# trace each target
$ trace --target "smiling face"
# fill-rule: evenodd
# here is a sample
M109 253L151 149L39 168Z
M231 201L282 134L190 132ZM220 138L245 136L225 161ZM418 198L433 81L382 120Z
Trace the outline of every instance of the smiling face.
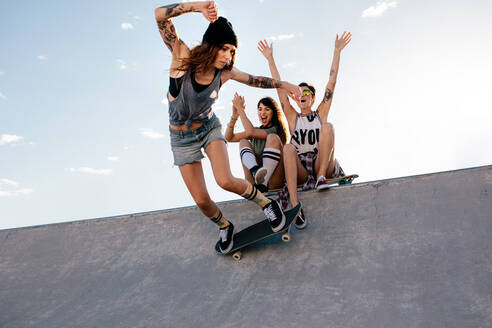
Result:
M301 109L310 109L312 106L314 102L315 98L311 90L306 86L302 86L301 85L302 95L299 101L296 101L298 105Z
M215 68L219 69L223 69L226 65L233 63L234 58L236 50L236 47L230 44L225 44L220 47L220 48L217 53L214 63Z
M258 117L260 122L262 126L268 127L272 126L272 120L274 113L274 112L270 107L266 106L262 103L261 102L258 106Z

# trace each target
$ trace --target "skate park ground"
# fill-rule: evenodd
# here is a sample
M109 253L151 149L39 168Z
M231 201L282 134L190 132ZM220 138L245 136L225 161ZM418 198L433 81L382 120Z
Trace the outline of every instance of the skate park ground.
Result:
M340 186L324 192L303 192L299 195L310 224L304 231L293 231L291 243L281 243L279 236L245 249L240 262L213 252L218 230L195 207L191 207L0 231L0 327L292 327L492 327L492 165L475 168ZM219 203L224 215L232 220L238 230L262 219L261 209L248 201L238 200Z

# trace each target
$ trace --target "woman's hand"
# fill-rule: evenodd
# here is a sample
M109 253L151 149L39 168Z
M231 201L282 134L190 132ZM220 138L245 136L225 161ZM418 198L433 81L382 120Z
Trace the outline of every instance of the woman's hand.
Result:
M242 110L243 113L245 109L245 101L243 96L238 95L238 93L236 92L232 101L233 107L233 118L234 116L234 111L238 116Z
M211 23L218 19L218 9L215 3L215 1L204 1L201 9L201 13L204 15L205 19Z
M267 60L273 58L273 43L270 43L270 45L267 44L269 43L265 40L258 42L258 49L263 55Z
M336 34L335 46L335 50L339 51L343 50L346 45L351 41L352 34L349 32L343 32L343 33L340 39L337 33L337 36Z
M293 99L299 102L302 95L302 92L300 87L287 82L283 82L282 87L283 89L287 91L288 95Z

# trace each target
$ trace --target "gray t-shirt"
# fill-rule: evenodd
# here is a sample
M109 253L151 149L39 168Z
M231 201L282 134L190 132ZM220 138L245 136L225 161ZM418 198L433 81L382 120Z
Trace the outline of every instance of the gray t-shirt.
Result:
M189 127L194 122L205 122L213 115L212 106L218 98L218 95L221 84L221 70L218 71L210 85L200 92L196 92L193 87L191 80L191 73L189 69L185 74L184 77L179 94L174 100L169 103L169 121L171 125L181 125L185 124Z

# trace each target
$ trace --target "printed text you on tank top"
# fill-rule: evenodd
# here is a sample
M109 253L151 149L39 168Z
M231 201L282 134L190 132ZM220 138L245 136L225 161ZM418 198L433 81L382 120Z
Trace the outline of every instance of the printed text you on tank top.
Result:
M296 147L298 154L313 152L317 153L321 127L321 121L317 113L314 113L306 115L298 115L296 122L295 128L292 135L291 139L291 143Z

